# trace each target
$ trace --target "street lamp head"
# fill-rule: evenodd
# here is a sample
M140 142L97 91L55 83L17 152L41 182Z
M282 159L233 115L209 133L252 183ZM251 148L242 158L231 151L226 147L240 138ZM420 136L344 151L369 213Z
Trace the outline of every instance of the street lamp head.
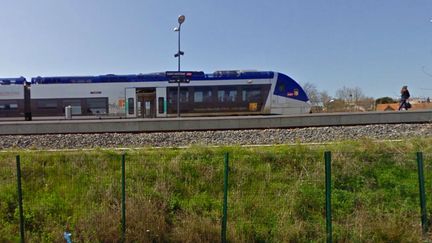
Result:
M180 15L178 18L178 22L180 26L185 20L185 16L184 15Z
M179 27L175 27L174 30L176 32L180 30Z

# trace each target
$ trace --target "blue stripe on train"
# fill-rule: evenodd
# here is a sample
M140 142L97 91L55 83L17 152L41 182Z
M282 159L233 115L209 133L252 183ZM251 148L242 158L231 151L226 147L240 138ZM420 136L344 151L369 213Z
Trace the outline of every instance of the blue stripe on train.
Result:
M161 73L150 74L128 75L115 75L87 76L56 77L38 77L32 78L32 83L39 84L59 84L82 83L100 83L123 82L146 82L169 81L165 76L165 72ZM252 72L230 71L219 71L211 74L206 74L202 76L192 77L191 80L198 80L205 81L233 79L270 79L274 77L274 72Z

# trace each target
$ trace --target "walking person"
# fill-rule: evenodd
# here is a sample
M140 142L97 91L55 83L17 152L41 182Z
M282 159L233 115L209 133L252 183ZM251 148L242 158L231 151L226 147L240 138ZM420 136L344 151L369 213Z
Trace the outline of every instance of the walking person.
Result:
M408 99L410 98L410 94L408 89L407 86L403 86L400 92L401 92L401 96L399 110L406 109L404 110L408 110L410 107L410 103L409 105Z

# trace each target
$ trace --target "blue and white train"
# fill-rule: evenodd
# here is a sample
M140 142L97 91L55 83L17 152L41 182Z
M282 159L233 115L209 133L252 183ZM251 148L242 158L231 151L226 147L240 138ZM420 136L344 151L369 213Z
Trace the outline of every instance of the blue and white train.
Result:
M165 73L129 75L74 76L66 77L34 77L29 81L24 78L8 78L0 79L0 117L23 117L25 113L34 116L65 116L65 107L71 106L72 116L113 116L130 118L135 117L151 118L156 117L177 117L177 100L179 103L181 116L247 115L254 114L294 114L309 113L311 106L307 95L298 83L286 75L278 72L248 71L217 71L210 74L195 72L188 83L181 83L178 100L178 84L170 82Z

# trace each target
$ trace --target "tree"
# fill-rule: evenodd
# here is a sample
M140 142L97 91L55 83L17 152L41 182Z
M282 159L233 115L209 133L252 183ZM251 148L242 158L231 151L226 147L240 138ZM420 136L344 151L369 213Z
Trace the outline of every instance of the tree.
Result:
M382 97L375 100L376 104L384 104L397 103L397 101L396 101L390 97Z
M343 88L337 90L336 92L336 96L339 100L344 102L345 104L345 111L360 111L373 110L374 108L374 99L370 97L368 97L364 95L362 90L358 87L353 88L349 88L344 86Z
M345 101L345 102L356 103L360 100L366 98L362 91L359 87L351 88L349 88L344 86L343 88L337 90L336 92L336 96L337 98Z
M325 108L326 111L329 112L342 112L346 111L346 103L344 100L338 99L331 99L330 101L326 103Z
M360 111L373 110L375 106L375 102L373 98L365 96L362 90L358 87L350 88L345 86L337 90L335 98L331 97L326 91L319 92L314 84L308 82L303 85L303 88L308 96L312 105L312 112L321 112L325 111L330 112L355 111Z
M326 92L328 91L323 91L319 93L320 100L325 107L325 103L326 104L332 100L332 97Z
M303 88L307 95L313 107L314 106L320 106L320 99L318 91L315 85L311 83L307 82L303 85Z

